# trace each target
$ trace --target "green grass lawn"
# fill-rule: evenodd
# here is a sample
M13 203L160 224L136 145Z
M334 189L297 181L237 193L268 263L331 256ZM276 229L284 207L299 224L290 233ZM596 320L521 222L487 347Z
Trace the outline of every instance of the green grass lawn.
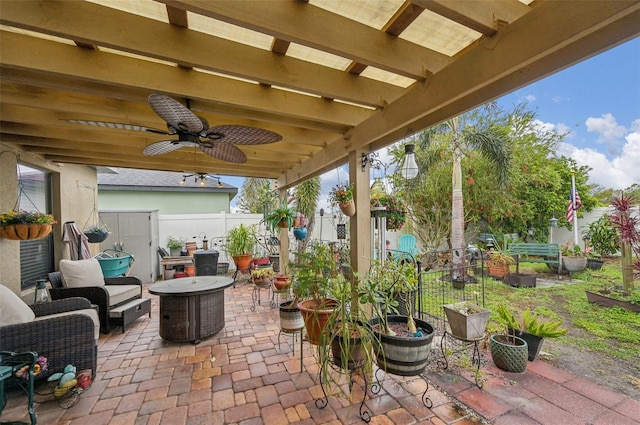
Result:
M587 270L581 273L575 273L571 280L565 278L568 283L548 288L514 288L507 285L488 285L485 294L486 307L494 311L499 304L503 304L512 310L519 313L528 308L546 317L563 319L563 323L570 331L558 341L582 349L587 349L603 353L616 358L636 362L636 368L640 369L640 314L616 307L612 308L602 307L588 302L584 290L596 291L622 282L620 263L612 260L606 262L602 269L597 271ZM544 273L548 276L549 272L544 264L522 263L520 271ZM488 331L497 331L501 328L494 312L488 327Z

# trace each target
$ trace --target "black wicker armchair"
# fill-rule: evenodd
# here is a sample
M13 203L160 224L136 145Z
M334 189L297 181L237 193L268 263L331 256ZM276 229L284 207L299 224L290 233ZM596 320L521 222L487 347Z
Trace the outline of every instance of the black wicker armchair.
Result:
M83 297L99 307L100 332L105 333L109 333L111 329L109 315L110 309L122 305L131 301L142 297L142 282L139 278L131 276L109 277L104 278L105 282L105 286L78 287L63 287L61 272L54 272L47 274L52 287L50 291L52 299L62 299L72 297ZM113 285L137 285L140 289L135 296L114 304L110 298L109 290L105 287Z
M31 306L37 319L27 323L0 326L0 351L23 352L35 352L48 358L48 371L43 372L42 376L47 376L53 373L62 371L67 364L72 364L79 370L91 369L94 378L97 366L97 345L94 320L86 314L70 314L48 318L46 316L67 312L92 308L91 303L85 298L74 297Z

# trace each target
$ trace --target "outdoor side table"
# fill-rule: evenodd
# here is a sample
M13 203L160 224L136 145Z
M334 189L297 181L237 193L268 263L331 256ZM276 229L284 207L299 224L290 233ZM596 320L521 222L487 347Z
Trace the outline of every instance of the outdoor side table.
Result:
M167 280L149 286L148 292L160 296L160 336L164 339L171 341L191 341L198 344L202 339L219 332L225 325L224 307L224 290L233 284L233 279L225 276L198 276Z
M38 354L34 352L16 353L5 351L0 352L0 414L4 410L5 404L5 397L4 390L5 380L12 378L16 380L20 386L28 394L28 402L27 407L30 418L31 425L35 425L37 421L34 409L34 376L33 372ZM27 379L14 377L14 373L25 366L29 366L29 370L27 373Z

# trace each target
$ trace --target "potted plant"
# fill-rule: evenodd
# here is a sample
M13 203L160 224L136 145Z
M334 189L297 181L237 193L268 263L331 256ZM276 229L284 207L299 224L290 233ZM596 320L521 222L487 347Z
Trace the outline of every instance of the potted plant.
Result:
M589 257L587 261L587 267L597 271L602 267L603 261L603 257L613 255L619 250L620 242L620 238L610 221L608 215L603 215L596 221L589 223L588 229L583 232L583 239L588 242L592 252L588 253ZM587 251L587 246L584 250Z
M259 267L251 271L251 275L253 283L257 285L263 285L270 284L275 275L275 273L271 267Z
M499 319L507 328L509 334L519 337L526 341L528 346L528 360L533 361L540 352L544 338L556 338L566 334L568 329L562 327L562 321L558 320L544 319L535 314L528 309L523 312L519 319L508 309L503 305L499 305L496 309Z
M293 209L289 207L285 199L282 199L280 205L267 215L264 220L268 227L271 232L274 234L277 228L286 228L290 231L292 229L294 222L296 218L296 213Z
M363 300L370 303L375 317L370 322L377 342L373 345L376 365L385 372L403 376L413 376L418 375L424 371L431 348L434 331L433 326L422 320L413 318L413 305L412 294L416 287L417 280L412 264L403 262L387 262L383 264L376 260L364 281L364 293ZM400 297L406 305L406 315L397 315Z
M349 216L353 216L356 212L356 208L355 203L353 200L353 188L351 184L338 184L331 189L328 196L328 201L333 205L337 205L345 215Z
M570 273L583 271L586 267L587 263L587 259L579 245L575 244L571 241L567 241L561 248L562 258L562 265L565 270Z
M294 228L293 233L296 240L303 240L307 238L308 231L306 227L307 221L305 215L300 212L296 212L296 217L294 221Z
M11 210L5 214L0 214L0 236L12 240L22 240L37 239L45 237L52 231L52 225L57 223L52 215L38 212L19 210L20 211Z
M249 270L251 264L252 254L257 243L257 233L255 225L248 225L240 224L229 231L226 237L225 249L228 255L232 257L238 270Z
M175 237L171 235L167 237L167 246L170 250L170 255L173 257L178 257L181 255L181 251L184 245L184 239Z
M399 198L385 193L377 197L371 199L371 208L385 208L378 213L386 217L386 226L387 230L400 230L403 226L406 220L407 208Z
M491 311L470 301L464 301L451 304L447 304L443 306L447 320L451 331L451 335L458 339L471 341L483 338L485 330Z
M98 225L93 225L86 228L83 233L87 236L89 243L99 243L104 241L108 236L109 232L105 225L96 224Z
M497 367L503 370L514 373L523 373L526 371L528 358L528 347L527 342L523 339L505 332L504 334L495 334L490 336L490 349L492 360Z
M369 324L367 315L360 305L367 302L367 294L359 279L355 278L351 280L346 279L342 274L337 274L331 281L331 297L336 301L327 326L330 331L330 338L331 360L335 365L344 370L353 370L360 367L369 372L373 363L372 350L373 345L376 340ZM324 356L323 361L330 357ZM324 366L323 371L328 370ZM327 378L325 382L331 381Z
M499 250L492 250L487 252L488 258L486 262L489 274L494 277L502 278L508 274L510 269L510 265L513 265L515 262L512 256L506 253Z
M326 330L326 324L336 304L335 300L330 298L331 278L337 272L333 252L326 244L317 243L309 247L307 251L295 253L295 261L290 264L294 279L292 287L294 298L290 304L291 307L297 306L304 317L308 340L311 344L320 345L328 342L328 334Z

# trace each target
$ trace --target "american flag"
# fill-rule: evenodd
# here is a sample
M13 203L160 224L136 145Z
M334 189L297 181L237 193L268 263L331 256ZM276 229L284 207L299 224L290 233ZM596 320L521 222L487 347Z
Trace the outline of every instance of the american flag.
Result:
M573 223L574 219L574 215L576 210L579 209L582 204L580 198L578 191L576 189L575 194L575 206L574 203L573 196L570 194L566 215L567 220L571 223Z

